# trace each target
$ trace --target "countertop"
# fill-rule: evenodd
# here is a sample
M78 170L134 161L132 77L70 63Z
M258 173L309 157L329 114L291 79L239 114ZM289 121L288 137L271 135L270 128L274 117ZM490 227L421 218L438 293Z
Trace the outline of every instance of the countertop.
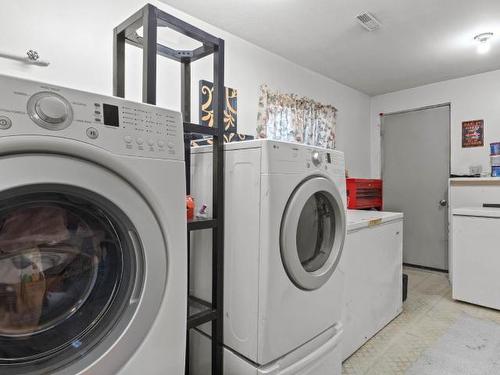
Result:
M450 178L450 183L459 182L496 182L500 183L500 177L456 177L454 178Z

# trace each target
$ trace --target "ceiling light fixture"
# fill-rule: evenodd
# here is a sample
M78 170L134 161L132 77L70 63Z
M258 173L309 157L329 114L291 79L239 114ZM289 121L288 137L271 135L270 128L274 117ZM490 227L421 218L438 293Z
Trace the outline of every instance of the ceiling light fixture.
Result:
M483 54L487 53L490 49L491 45L490 44L490 40L494 33L490 32L485 32L487 33L482 33L475 36L474 39L478 43L477 52L481 54Z

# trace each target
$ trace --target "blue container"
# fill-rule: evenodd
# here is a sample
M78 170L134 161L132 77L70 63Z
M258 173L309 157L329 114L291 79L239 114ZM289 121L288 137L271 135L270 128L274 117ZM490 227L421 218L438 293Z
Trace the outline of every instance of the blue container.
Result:
M492 166L491 176L494 177L500 177L500 166Z
M490 155L499 155L500 153L500 142L490 143L490 151L491 151Z

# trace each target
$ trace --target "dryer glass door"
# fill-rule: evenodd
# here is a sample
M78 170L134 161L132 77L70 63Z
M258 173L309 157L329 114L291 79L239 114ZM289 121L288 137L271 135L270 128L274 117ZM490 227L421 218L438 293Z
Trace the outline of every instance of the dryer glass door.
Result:
M345 212L341 195L333 182L323 177L313 177L302 182L294 191L289 200L282 221L280 238L281 254L285 268L291 280L300 288L308 290L317 289L329 279L337 266L342 251L346 228L345 219Z

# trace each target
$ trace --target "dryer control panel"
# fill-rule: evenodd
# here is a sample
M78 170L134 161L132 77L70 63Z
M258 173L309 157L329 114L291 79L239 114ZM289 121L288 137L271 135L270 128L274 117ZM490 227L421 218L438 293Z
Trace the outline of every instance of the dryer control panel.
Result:
M317 147L307 145L276 141L266 140L264 146L267 159L268 170L264 173L315 173L313 172L323 173L338 177L345 178L345 162L343 152Z
M116 154L154 158L184 160L183 127L181 113L146 104L138 103L114 97L100 95L12 77L0 75L0 137L18 135L43 135L60 137L95 145Z

